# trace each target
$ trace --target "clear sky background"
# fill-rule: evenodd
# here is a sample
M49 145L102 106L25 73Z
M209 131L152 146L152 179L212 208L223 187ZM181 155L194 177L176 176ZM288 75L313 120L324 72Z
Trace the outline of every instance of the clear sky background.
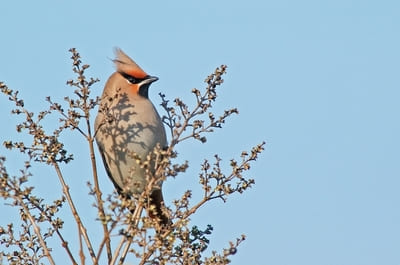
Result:
M92 65L88 74L101 80L92 93L100 95L105 81L114 70L110 60L113 46L120 46L149 73L161 79L151 86L150 96L157 105L160 101L157 93L162 92L170 98L191 99L190 91L193 87L202 88L205 77L221 64L228 64L228 71L214 113L221 113L225 108L238 107L241 114L229 120L224 128L209 136L207 145L191 142L178 148L182 158L192 162L188 174L167 181L163 187L167 204L187 190L192 188L195 200L202 196L197 175L202 160L218 152L225 161L224 169L229 169L229 159L263 141L267 142L266 150L252 167L251 175L256 181L255 187L241 196L235 195L225 204L215 201L198 212L192 222L204 228L207 223L214 226L210 249L223 249L229 241L242 234L249 236L232 259L234 264L313 265L345 265L400 264L400 139L399 107L400 93L400 1L343 0L327 1L254 1L68 1L61 4L50 1L9 1L1 3L0 43L0 79L26 99L26 107L37 111L46 106L45 95L60 100L72 92L64 83L73 76L68 48L76 47L86 63ZM78 210L85 215L85 223L92 223L96 213L90 206L85 183L90 175L87 148L77 133L66 140L68 149L75 153L76 161L63 167L71 186L73 196L81 202ZM41 166L32 168L35 183L39 183L37 190L52 198L61 192L52 170ZM16 140L14 118L9 113L11 106L4 97L0 101L1 142L12 137ZM15 173L24 160L0 147L0 154L9 156L8 166ZM106 193L112 191L111 183L100 165L101 185ZM1 224L9 223L13 208L0 206L4 214L0 219ZM65 224L64 234L74 235L75 224Z

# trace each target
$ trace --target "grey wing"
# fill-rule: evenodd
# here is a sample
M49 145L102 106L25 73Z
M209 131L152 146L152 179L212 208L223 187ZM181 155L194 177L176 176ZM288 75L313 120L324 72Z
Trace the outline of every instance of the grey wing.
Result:
M99 151L101 155L103 162L104 166L108 176L113 183L119 194L123 194L122 188L116 183L112 175L108 165L107 161L105 157L103 148L99 145L98 144Z

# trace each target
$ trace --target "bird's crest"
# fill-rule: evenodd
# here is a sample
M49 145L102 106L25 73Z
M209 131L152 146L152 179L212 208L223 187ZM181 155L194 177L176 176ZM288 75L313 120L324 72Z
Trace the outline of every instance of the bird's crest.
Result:
M119 48L117 46L114 50L116 58L112 61L115 63L116 68L118 72L122 72L126 74L128 74L136 78L144 78L149 75L145 72L127 55Z

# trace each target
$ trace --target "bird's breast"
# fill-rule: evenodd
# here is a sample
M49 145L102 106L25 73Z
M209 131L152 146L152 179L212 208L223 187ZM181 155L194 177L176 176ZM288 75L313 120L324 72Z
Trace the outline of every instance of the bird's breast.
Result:
M153 151L158 143L162 147L167 145L165 130L160 117L153 105L148 99L140 100L119 101L118 104L113 104L105 108L108 113L100 113L96 119L97 132L96 139L102 153L109 169L109 174L115 184L121 188L128 186L130 192L135 193L141 193L146 182L146 176L144 171L137 163L135 158L139 156L143 161L149 153Z

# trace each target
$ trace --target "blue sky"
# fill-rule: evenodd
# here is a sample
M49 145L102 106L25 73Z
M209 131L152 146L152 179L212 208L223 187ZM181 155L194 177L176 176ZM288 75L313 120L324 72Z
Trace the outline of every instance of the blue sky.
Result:
M227 242L244 233L248 236L233 259L232 264L316 265L341 264L400 264L400 194L398 190L400 183L400 125L399 120L400 74L400 4L396 1L224 1L113 1L71 1L59 5L51 1L31 2L8 1L0 4L2 19L1 25L0 79L26 99L26 106L36 111L46 106L44 99L47 95L60 100L71 92L64 82L73 77L68 49L75 46L81 54L84 62L91 65L89 73L101 80L93 93L99 95L106 80L113 71L111 60L113 46L120 46L149 73L161 79L151 86L150 96L157 105L159 91L171 98L191 99L190 91L193 87L202 88L205 77L221 64L228 64L228 71L214 113L221 113L225 108L238 107L240 114L229 121L224 128L209 136L207 146L194 142L183 144L179 149L180 155L192 163L187 175L166 181L164 189L167 204L187 189L193 189L195 199L201 196L197 175L202 160L218 153L224 158L226 170L230 159L263 140L267 142L266 150L252 168L251 174L256 180L256 186L242 196L234 196L225 204L217 200L199 211L193 222L203 227L210 222L215 228L209 248L217 250L227 246ZM90 172L83 140L76 134L66 140L78 160L62 169L70 178L73 197L82 202L78 210L86 213L85 222L92 223L95 213L87 199L86 182ZM34 182L43 183L37 190L51 197L61 191L49 169L39 166L33 169ZM2 130L0 142L15 136L13 118L8 113L11 106L3 97L0 104ZM21 159L0 147L0 153L9 156L8 165L11 171L22 165ZM101 167L101 184L105 191L112 192L112 187ZM75 226L66 224L65 233L73 233ZM0 206L6 212L13 210ZM0 218L2 224L9 222Z

